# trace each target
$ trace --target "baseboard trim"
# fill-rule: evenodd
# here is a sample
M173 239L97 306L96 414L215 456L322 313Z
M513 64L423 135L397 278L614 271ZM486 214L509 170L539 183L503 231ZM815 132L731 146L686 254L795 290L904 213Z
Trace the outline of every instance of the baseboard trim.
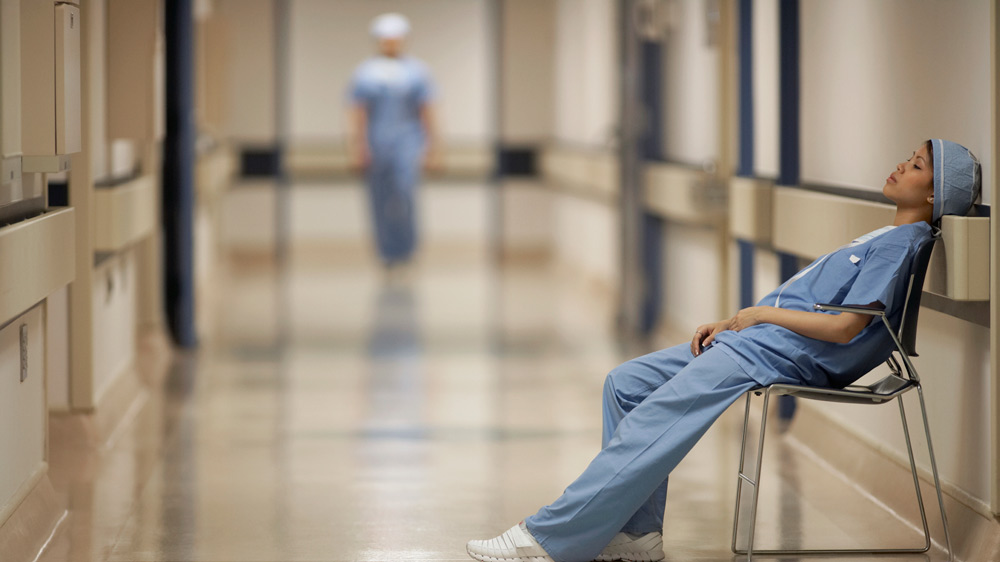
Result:
M121 372L100 396L93 410L85 412L51 410L49 414L50 434L57 432L70 437L74 442L101 450L109 450L149 399L151 388L155 388L165 376L169 366L170 344L162 329L156 328L145 332L140 336L135 357L132 364Z
M803 404L799 409L786 437L790 445L803 455L819 461L839 477L849 482L864 494L868 495L913 528L920 529L920 524L908 462L895 453L846 429L836 420L827 416L809 404ZM1000 560L1000 522L983 510L983 504L954 486L942 483L945 507L949 522L949 530L956 560ZM932 536L936 547L945 548L944 534L941 526L935 488L930 473L918 469L922 493ZM923 436L919 435L910 434L915 440ZM850 455L842 454L844 450L851 451Z
M48 476L47 463L41 463L33 476L26 481L10 505L10 509L0 514L0 550L5 560L35 560L40 552L46 547L66 517L66 509L60 505Z

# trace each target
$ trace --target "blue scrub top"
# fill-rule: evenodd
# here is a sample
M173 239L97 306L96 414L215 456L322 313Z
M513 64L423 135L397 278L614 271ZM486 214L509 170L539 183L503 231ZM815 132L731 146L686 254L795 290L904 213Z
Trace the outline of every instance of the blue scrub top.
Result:
M813 312L815 303L858 305L882 303L893 326L898 327L906 295L911 261L920 243L932 236L930 224L920 222L875 232L818 259L762 299L758 305ZM773 371L801 380L807 385L841 387L853 382L886 360L895 347L881 320L874 319L851 342L844 344L832 343L806 337L772 324L759 324L738 332L726 331L718 334L715 341L754 379L766 386L773 378Z
M366 106L368 114L368 138L374 157L378 157L381 151L395 149L401 146L423 146L424 132L420 117L420 108L432 99L433 88L428 71L423 63L412 57L393 58L378 56L364 61L355 71L350 88L350 97L353 103Z

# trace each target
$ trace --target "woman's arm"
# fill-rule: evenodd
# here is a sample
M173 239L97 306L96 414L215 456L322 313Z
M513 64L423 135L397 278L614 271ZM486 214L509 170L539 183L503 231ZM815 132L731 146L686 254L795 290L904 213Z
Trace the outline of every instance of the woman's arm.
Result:
M862 331L871 320L870 316L854 313L829 314L814 312L789 310L767 306L756 306L743 309L730 319L699 326L691 343L692 354L696 356L700 355L702 346L706 346L713 342L719 332L727 330L739 331L757 324L768 323L780 326L803 336L833 343L848 343Z
M350 148L352 165L360 172L365 170L370 165L370 151L367 137L368 117L367 107L359 102L353 106L350 112L349 121L351 124L351 144Z
M425 134L426 144L424 163L424 167L429 171L439 171L442 165L439 149L439 142L433 108L430 103L423 103L420 108L420 117Z

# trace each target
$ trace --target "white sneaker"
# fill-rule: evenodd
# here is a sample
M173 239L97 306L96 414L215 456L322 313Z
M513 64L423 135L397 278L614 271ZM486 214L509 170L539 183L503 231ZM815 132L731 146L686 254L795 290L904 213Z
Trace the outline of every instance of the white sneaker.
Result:
M615 561L632 562L655 562L663 560L665 556L663 549L662 532L652 532L642 535L633 535L619 532L594 560L601 562L611 562Z
M553 562L553 560L529 533L523 521L498 537L487 540L472 540L467 543L467 552L472 558L484 562Z

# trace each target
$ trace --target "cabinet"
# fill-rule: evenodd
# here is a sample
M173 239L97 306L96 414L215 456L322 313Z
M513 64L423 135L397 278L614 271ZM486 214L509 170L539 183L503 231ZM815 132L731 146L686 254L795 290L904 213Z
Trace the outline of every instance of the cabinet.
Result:
M42 0L21 0L20 8L21 89L23 172L61 172L69 168L69 155L81 151L81 119L80 44L81 18L79 5L75 2L50 2Z

